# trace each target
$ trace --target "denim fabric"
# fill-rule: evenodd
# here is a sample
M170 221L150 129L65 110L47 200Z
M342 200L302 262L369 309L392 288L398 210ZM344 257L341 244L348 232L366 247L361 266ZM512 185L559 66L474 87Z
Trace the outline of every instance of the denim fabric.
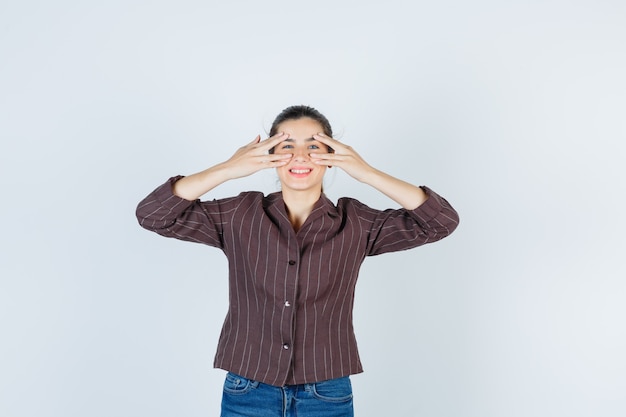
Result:
M221 417L353 417L353 400L351 383L349 377L345 377L314 383L277 387L250 380L229 372L226 376L223 392Z

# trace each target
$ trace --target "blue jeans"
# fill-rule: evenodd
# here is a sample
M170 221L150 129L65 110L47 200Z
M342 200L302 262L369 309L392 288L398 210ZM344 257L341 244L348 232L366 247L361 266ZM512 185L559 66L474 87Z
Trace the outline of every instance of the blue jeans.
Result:
M320 382L277 387L250 380L229 372L226 376L223 392L221 417L354 417L351 381L348 376Z

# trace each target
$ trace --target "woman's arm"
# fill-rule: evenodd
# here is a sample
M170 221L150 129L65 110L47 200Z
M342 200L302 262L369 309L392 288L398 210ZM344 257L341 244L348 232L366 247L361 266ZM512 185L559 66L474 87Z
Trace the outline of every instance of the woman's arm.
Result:
M282 141L288 138L287 134L280 133L263 141L257 136L253 141L242 147L229 159L200 172L182 178L173 184L173 191L176 196L192 201L198 198L219 185L229 180L247 176L265 168L275 168L286 164L292 156L291 154L269 154L268 151Z
M354 149L320 133L314 136L315 139L334 149L334 153L328 153L320 154L312 153L311 156L316 164L340 167L351 176L359 181L369 185L386 195L406 209L412 210L418 207L429 198L424 189L394 177L370 166Z
M422 205L428 198L426 192L421 188L392 176L376 169L372 168L370 173L363 176L362 182L371 186L386 195L406 209L412 210Z

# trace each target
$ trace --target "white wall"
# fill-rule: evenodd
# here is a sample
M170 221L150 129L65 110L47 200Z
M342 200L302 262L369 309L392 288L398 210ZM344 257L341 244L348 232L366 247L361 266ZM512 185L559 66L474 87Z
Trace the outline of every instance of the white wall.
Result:
M619 1L325 1L51 1L0 2L0 179L2 188L0 258L0 415L9 417L218 416L223 372L211 367L226 304L226 260L220 252L208 247L165 239L138 228L133 209L141 198L171 175L192 173L229 157L234 150L267 129L276 113L291 104L312 104L328 116L340 138L377 167L409 181L428 185L448 198L461 214L462 224L451 238L416 250L368 259L361 272L355 314L357 334L366 372L353 378L357 416L501 417L622 416L626 414L625 240L624 202L626 116L626 3ZM349 194L382 209L394 203L336 171L326 187L331 198ZM226 196L246 189L275 190L275 175L266 172L224 185L215 193Z

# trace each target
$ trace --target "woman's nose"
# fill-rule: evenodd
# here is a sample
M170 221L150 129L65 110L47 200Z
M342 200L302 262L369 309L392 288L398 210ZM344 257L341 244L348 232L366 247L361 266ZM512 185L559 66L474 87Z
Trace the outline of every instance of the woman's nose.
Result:
M300 148L296 148L295 150L294 148L294 159L301 160L299 161L307 160L310 158L308 149L304 148L305 149Z

